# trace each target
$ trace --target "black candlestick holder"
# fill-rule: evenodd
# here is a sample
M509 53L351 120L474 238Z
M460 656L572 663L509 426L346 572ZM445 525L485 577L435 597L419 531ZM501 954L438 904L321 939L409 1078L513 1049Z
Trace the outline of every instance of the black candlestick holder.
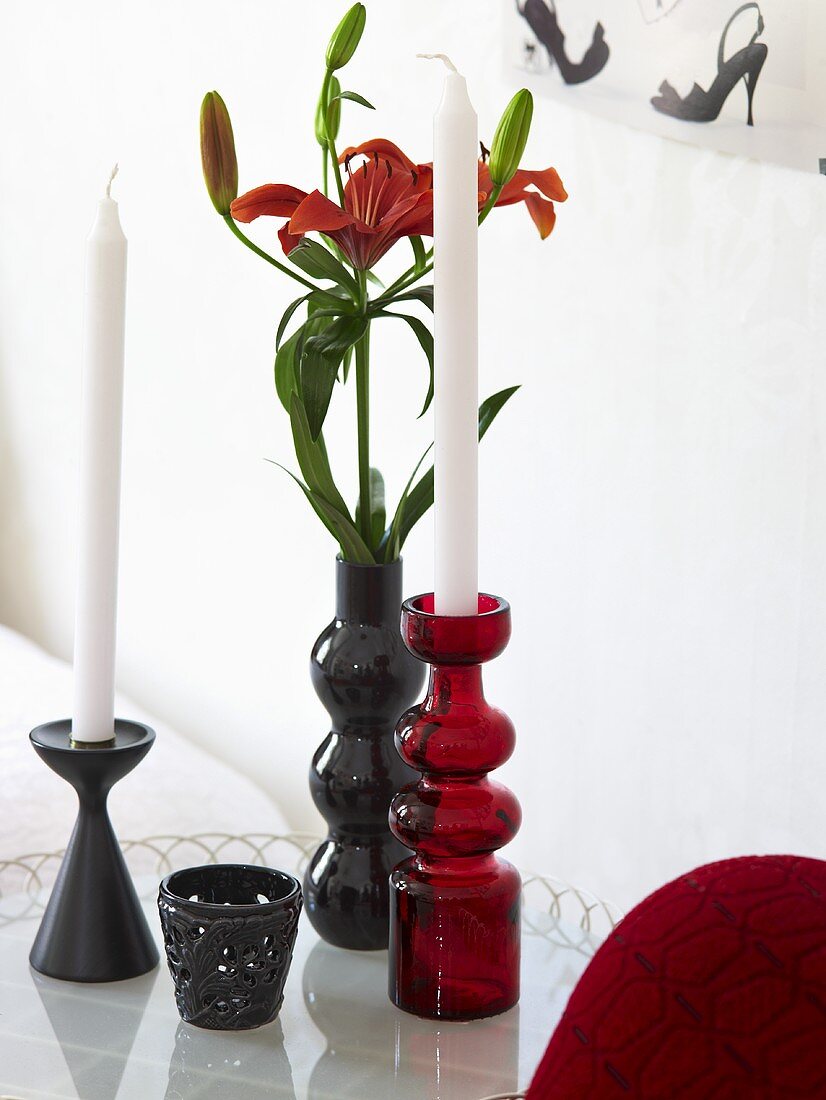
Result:
M75 745L71 739L71 722L67 719L38 726L29 735L36 752L50 768L73 786L80 802L77 820L30 954L33 969L57 979L80 982L107 982L134 978L151 970L158 964L159 956L106 809L109 790L141 761L153 744L156 733L146 725L116 718L112 742Z

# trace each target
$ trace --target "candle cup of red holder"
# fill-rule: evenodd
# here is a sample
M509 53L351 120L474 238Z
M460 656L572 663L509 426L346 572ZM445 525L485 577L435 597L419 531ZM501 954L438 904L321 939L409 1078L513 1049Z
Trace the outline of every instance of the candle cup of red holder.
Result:
M515 744L514 728L507 716L484 700L480 665L500 655L510 638L511 620L509 603L497 597L480 593L477 616L435 615L432 593L405 601L400 624L405 643L414 656L431 666L427 698L404 715L397 728L396 745L405 762L422 773L420 781L402 788L390 809L391 831L414 855L397 866L391 877L389 996L399 1008L422 1017L464 1021L500 1014L518 1003L519 991L521 882L517 869L494 854L517 833L522 818L518 801L508 789L488 778L488 773L509 759Z

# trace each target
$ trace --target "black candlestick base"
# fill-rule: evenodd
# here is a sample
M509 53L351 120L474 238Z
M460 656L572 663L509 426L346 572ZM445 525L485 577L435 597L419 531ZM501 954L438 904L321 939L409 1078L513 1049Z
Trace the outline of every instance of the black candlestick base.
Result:
M33 969L57 979L81 982L107 982L133 978L152 970L159 962L159 953L151 934L107 812L106 803L110 788L138 764L154 743L155 732L143 724L116 719L114 742L72 748L69 719L40 725L29 734L35 750L48 766L73 786L80 800L78 817L30 955Z

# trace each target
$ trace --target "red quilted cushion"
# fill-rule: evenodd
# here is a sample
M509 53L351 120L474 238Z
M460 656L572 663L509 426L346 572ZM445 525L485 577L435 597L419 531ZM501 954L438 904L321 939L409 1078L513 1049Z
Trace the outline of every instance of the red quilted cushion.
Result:
M737 1100L780 1100L784 1098L826 1098L826 862L791 856L764 856L732 859L704 866L664 886L636 907L619 925L597 953L576 988L527 1093L528 1100Z

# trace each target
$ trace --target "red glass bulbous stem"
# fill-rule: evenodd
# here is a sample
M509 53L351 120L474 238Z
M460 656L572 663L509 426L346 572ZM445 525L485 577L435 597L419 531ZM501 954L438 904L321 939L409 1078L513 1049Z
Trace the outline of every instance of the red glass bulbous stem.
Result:
M510 608L504 600L480 593L477 616L449 617L434 614L432 594L406 601L402 609L402 635L411 654L432 665L426 699L403 716L397 727L396 745L404 761L422 774L420 780L401 789L391 804L390 827L395 836L415 853L391 875L390 998L401 1008L423 1017L468 1020L498 1014L515 1005L519 995L520 921L521 882L515 867L493 854L512 839L522 821L517 797L487 774L510 758L516 738L511 719L484 699L481 664L501 654L510 637Z

